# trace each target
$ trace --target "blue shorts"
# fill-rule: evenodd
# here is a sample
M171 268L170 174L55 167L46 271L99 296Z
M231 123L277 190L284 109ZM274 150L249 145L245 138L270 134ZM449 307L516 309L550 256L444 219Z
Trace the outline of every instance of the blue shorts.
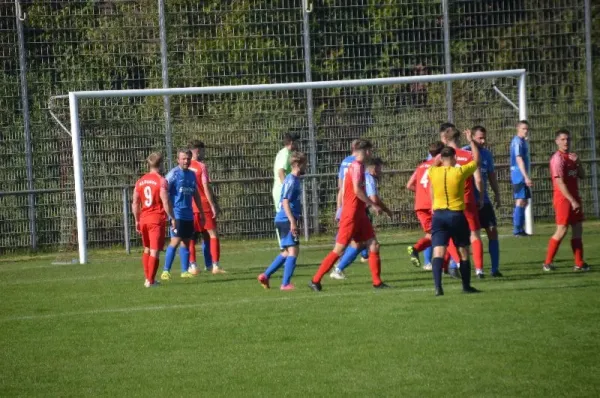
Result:
M492 204L488 202L485 202L483 207L479 211L479 216L480 224L482 228L489 228L497 226L497 221L494 208Z
M513 184L513 195L514 199L530 199L531 197L531 192L524 182L517 184Z
M458 247L468 247L470 244L470 229L463 211L439 210L435 210L433 214L431 231L432 237L432 247L443 246L447 246L450 238L452 239L455 246Z
M292 234L291 230L290 221L284 221L282 222L276 222L275 225L280 237L280 248L285 249L289 247L298 246L300 242L299 241L299 237Z
M194 220L184 220L176 219L176 227L174 231L171 227L170 230L170 237L176 237L184 239L191 239L195 236Z

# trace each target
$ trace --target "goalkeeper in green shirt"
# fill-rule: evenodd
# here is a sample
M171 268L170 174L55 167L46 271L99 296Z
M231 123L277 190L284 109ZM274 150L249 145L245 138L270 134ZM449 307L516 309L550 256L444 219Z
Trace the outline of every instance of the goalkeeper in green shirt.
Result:
M276 210L280 200L284 179L291 171L291 166L290 161L292 152L298 149L296 142L298 137L289 133L286 133L283 140L284 147L277 154L274 165L274 181L272 193L274 206Z

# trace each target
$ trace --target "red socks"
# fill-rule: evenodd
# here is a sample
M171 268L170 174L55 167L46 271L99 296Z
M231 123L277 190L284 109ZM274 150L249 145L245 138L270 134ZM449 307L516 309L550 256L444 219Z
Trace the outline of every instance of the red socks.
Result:
M380 278L381 268L381 263L379 253L369 252L369 265L371 273L374 287L380 285L382 282Z
M561 241L553 238L550 238L548 245L547 254L545 261L546 265L552 264L552 263L557 252L559 248Z
M149 254L144 252L142 256L142 261L145 277L146 279L151 281L151 275L150 260L150 256Z
M336 252L331 251L325 258L322 262L317 272L313 277L312 281L315 283L319 283L325 274L329 272L340 256Z
M583 254L583 248L582 239L580 238L578 239L572 239L571 241L571 245L574 256L575 264L576 266L580 267L584 265Z
M427 238L423 237L425 238L421 238L413 247L417 252L421 252L431 246L431 239Z
M196 241L194 240L190 240L190 242L188 246L189 252L189 259L190 263L196 263L196 246L195 248Z
M212 259L213 264L215 264L219 262L220 258L220 242L218 238L212 238L211 236L210 241L210 251Z
M455 262L458 264L460 261L460 257L457 249L454 244L452 240L450 240L448 244L447 251Z
M471 244L473 252L473 259L476 271L477 270L483 270L483 248L482 241L480 240L476 240L472 242L471 243Z
M153 283L155 282L155 278L159 267L159 256L155 257L149 256L149 268L151 279L149 280Z

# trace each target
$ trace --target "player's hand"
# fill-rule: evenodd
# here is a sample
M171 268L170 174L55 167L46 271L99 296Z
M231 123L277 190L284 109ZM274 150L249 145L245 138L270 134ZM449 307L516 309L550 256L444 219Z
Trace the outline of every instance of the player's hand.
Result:
M578 212L580 209L580 205L576 200L572 200L574 201L571 201L571 205L574 212Z
M484 200L483 196L482 194L479 200L478 207L480 209L482 209L483 208L485 203Z
M525 178L525 182L526 186L531 187L533 184L532 180L528 178Z
M176 230L176 221L173 219L171 219L171 228L174 230Z
M380 215L382 213L382 209L379 205L373 204L372 203L371 208L377 214L375 215Z
M465 137L469 143L472 143L473 141L472 133L470 129L466 129L463 133L465 136Z
M291 222L290 223L290 229L293 236L296 237L298 236L298 229L296 221L295 220Z
M495 201L495 206L496 208L500 208L501 206L501 199L500 195L496 194L495 196L494 203Z
M141 234L141 231L140 224L137 220L135 223L135 228L137 233L140 234Z
M578 160L578 155L575 153L569 153L569 156L568 154L569 159L576 163L578 163L579 159Z
M213 219L216 219L218 217L220 210L218 207L219 206L211 206L211 210L213 214Z

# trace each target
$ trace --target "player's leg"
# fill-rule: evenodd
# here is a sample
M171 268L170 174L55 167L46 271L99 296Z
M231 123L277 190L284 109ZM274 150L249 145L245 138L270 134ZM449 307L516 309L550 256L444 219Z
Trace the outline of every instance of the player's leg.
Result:
M413 246L409 246L407 249L410 259L411 263L416 267L420 267L421 263L419 257L419 253L431 247L431 237L430 233L431 227L431 211L417 210L416 214L419 221L425 234L423 238L416 242Z
M210 236L208 232L209 231L204 230L201 232L202 238L202 249L205 267L206 272L207 271L212 271L212 260L210 242Z
M515 200L515 206L513 214L513 234L515 237L526 236L524 229L525 219L525 210L530 196L529 192L529 188L523 183L513 185L513 196Z
M156 275L159 265L159 252L164 248L165 234L165 223L159 223L157 224L151 224L148 229L149 234L148 235L149 239L148 246L149 251L148 262L148 279L150 286L157 286Z
M497 228L497 222L494 209L491 203L485 203L482 209L479 210L479 215L481 227L485 229L488 239L488 252L490 257L491 269L491 277L501 277L502 275L499 270L499 259L500 255L499 250L499 244Z
M450 233L452 239L455 243L460 257L460 270L463 292L466 293L477 293L479 291L471 286L471 266L469 258L469 245L471 237L468 231L468 223L466 217L457 211L452 218Z
M354 223L352 219L342 219L340 222L335 244L333 250L324 258L317 271L313 276L309 284L310 288L315 291L321 291L321 281L324 275L328 273L344 252L344 251L351 241L354 231Z
M188 247L189 249L189 258L190 262L189 267L189 272L195 275L199 274L199 269L197 266L196 245L199 240L201 231L200 218L200 213L194 213L194 234L191 239Z
M345 250L338 263L336 267L331 271L330 276L333 279L342 280L347 279L343 272L348 266L352 264L361 252L366 247L360 245L356 242L353 239ZM368 251L368 247L365 249ZM368 252L367 256L368 259Z
M453 278L460 278L459 270L458 269L458 265L460 262L460 258L458 250L455 245L454 241L449 238L446 254L444 258L443 267L444 271L448 271L449 275Z
M210 251L212 262L212 273L213 275L226 273L226 271L221 268L219 264L220 258L220 242L215 221L213 217L211 222L206 225L211 228L207 228L209 236L210 246ZM207 216L208 214L204 215Z
M375 237L373 237L365 243L369 249L369 266L372 278L372 283L374 288L378 289L390 287L381 280L381 268L380 249L380 245Z
M269 279L280 267L284 265L288 256L287 244L290 239L287 237L291 235L291 229L289 221L279 222L275 223L276 230L278 231L278 235L282 237L280 245L280 253L267 268L264 272L259 275L257 279L261 284L266 289L270 288ZM291 239L292 244L294 239Z
M589 271L590 269L589 265L584 261L584 252L582 238L583 229L583 225L581 221L571 224L572 233L571 245L574 256L574 271Z
M142 244L144 249L142 256L142 262L145 278L145 286L149 288L151 274L149 271L149 266L150 262L149 258L150 254L150 243L149 232L146 224L140 224L140 231L142 240Z
M439 210L433 213L431 230L433 251L432 266L432 272L436 296L440 296L444 294L442 286L442 269L446 252L446 248L450 237L449 233L447 220L449 211Z
M546 257L543 266L543 271L551 271L555 270L553 263L554 258L560 246L560 245L568 230L569 222L569 217L571 209L571 205L567 200L554 203L555 216L556 228L555 232L549 240L547 250Z
M171 237L169 245L167 247L165 255L165 263L161 277L162 280L167 280L171 279L170 271L176 254L177 249L181 241L178 232L180 231L176 228L175 229L169 228ZM177 228L179 220L176 220L176 226Z
M189 245L191 240L194 235L194 224L193 220L179 220L178 231L179 235L182 240L180 243L179 251L181 267L181 277L186 278L191 278L195 276L195 275L189 272Z
M483 267L483 246L480 232L481 228L478 205L475 202L467 204L464 212L470 233L470 240L477 277L480 279L484 278Z
M280 290L294 290L295 288L291 281L296 265L297 260L299 253L299 241L296 237L295 240L296 245L288 247L287 250L288 255L285 261L284 268L283 278Z
M431 265L433 254L433 250L432 246L430 246L423 251L423 256L425 265L423 266L423 270L427 271L431 271L432 269L432 263Z

